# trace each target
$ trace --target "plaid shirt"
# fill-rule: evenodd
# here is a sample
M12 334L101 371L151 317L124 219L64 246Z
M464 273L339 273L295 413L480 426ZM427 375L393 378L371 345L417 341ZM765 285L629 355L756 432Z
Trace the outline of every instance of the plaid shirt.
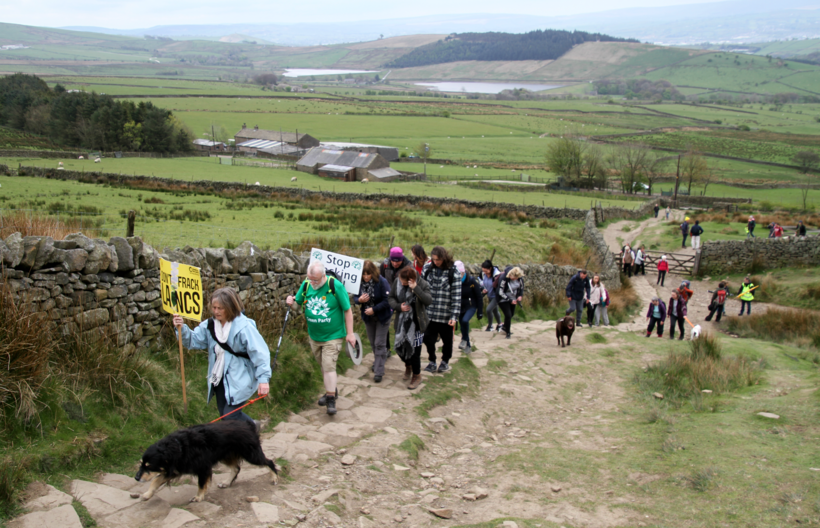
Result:
M427 308L427 313L430 320L442 323L447 323L451 320L458 320L460 314L461 300L461 274L453 267L453 279L448 282L449 270L445 270L438 276L432 263L426 263L422 271L422 276L430 285L430 290L433 301Z

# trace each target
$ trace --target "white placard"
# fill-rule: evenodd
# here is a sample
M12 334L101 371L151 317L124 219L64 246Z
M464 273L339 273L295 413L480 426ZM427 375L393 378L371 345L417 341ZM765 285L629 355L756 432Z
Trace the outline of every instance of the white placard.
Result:
M353 295L358 295L361 284L362 271L364 260L316 248L311 249L310 263L318 261L323 263L327 270L332 270L343 280L346 291Z

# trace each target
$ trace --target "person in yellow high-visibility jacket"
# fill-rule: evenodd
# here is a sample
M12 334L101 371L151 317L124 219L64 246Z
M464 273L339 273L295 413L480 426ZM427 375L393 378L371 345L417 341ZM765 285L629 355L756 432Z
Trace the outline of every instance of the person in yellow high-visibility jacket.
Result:
M742 316L746 307L747 315L751 315L751 305L754 298L753 292L749 291L755 287L748 275L745 279L738 292L738 296L741 301L741 308L739 316Z

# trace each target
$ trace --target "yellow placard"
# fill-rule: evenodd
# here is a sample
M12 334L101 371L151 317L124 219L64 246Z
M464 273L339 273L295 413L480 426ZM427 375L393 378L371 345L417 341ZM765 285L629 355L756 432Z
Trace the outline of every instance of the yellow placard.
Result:
M171 314L179 314L184 318L197 321L201 321L203 310L203 296L200 269L192 266L160 259L160 274L162 306L164 311Z

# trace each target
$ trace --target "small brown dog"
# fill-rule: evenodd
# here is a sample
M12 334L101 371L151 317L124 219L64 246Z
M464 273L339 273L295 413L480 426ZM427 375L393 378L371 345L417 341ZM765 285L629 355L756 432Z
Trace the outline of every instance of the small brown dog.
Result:
M566 346L570 346L575 327L575 320L571 310L567 309L565 317L558 320L556 326L556 335L558 343L561 347L564 347L564 335L567 339Z

